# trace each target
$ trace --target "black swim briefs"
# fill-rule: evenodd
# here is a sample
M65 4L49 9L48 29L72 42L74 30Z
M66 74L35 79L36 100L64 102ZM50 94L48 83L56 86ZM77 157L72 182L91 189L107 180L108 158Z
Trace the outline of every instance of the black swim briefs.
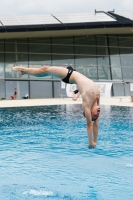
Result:
M68 68L67 66L68 72L67 76L63 79L62 80L63 82L68 83L69 83L69 79L73 71L77 71L70 66Z

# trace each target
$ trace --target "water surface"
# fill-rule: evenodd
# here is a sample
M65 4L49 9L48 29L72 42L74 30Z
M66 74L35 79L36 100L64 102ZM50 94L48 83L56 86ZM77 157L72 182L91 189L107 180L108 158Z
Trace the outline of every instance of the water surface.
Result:
M110 200L114 199L119 200L133 200L133 182L132 180L133 170L133 108L112 106L101 106L101 114L99 128L99 135L96 149L88 149L87 146L88 140L87 136L85 119L82 114L82 110L81 105L61 105L57 106L30 107L22 108L10 108L0 109L0 172L0 200L40 200L44 199L53 200Z

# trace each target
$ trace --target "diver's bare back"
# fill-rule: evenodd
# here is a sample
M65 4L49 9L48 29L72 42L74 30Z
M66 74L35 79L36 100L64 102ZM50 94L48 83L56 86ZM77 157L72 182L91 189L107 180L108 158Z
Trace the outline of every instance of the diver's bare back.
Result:
M84 94L88 96L92 101L93 103L96 99L100 99L100 92L98 87L95 82L94 82L85 76L81 74L76 71L74 71L72 75L72 79L74 79L74 81L77 85L78 88L81 94L81 96ZM70 79L71 81L71 76Z

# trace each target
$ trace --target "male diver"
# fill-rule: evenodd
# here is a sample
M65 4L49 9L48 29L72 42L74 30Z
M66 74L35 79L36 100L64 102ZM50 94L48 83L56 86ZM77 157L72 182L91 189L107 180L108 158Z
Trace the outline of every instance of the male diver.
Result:
M87 126L88 140L88 148L95 148L96 146L98 134L98 126L100 111L99 102L100 104L100 92L98 86L91 80L78 72L70 66L66 68L65 67L61 67L53 66L52 67L46 66L39 68L27 68L19 66L15 66L17 67L12 67L12 70L17 72L23 75L24 74L28 74L33 75L37 77L41 77L50 75L55 76L62 79L63 82L73 84L71 83L75 83L81 95L82 99L82 106L84 110L84 112L83 113L86 119Z

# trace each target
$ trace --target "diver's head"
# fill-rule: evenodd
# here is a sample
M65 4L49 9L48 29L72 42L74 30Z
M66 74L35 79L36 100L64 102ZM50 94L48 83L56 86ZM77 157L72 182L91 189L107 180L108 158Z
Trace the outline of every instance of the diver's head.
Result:
M100 115L100 107L99 106L95 106L91 109L91 113L92 121L95 121ZM83 116L86 117L85 115L85 111L83 111Z
M98 106L94 106L91 110L92 121L95 121L100 115L100 107Z

